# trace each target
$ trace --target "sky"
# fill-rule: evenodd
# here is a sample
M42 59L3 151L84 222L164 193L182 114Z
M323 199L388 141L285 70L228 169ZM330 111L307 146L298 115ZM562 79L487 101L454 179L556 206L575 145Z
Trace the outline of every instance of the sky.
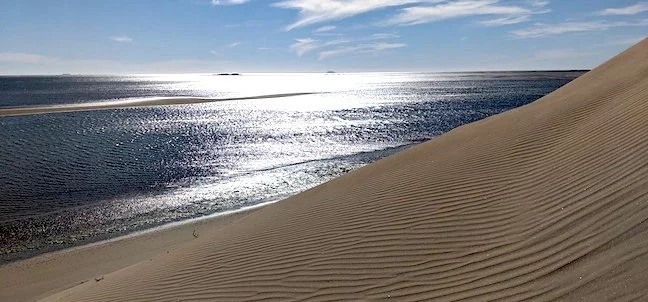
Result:
M158 0L98 0L94 1L80 0L0 0L0 74L50 74L71 73L94 74L254 72L319 72L333 70L340 72L388 71L464 71L590 69L648 36L648 1L600 0Z

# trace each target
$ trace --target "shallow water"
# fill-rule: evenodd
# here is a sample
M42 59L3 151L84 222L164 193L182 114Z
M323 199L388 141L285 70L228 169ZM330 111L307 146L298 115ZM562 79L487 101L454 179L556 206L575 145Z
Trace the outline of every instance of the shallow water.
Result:
M445 73L291 74L257 74L237 76L191 75L154 75L107 77L0 77L0 107L11 107L186 96L217 98L312 92L316 94L282 98L230 101L209 103L7 117L0 118L0 258L4 261L113 237L167 223L251 205L291 195L456 127L536 100L578 76L581 72L510 72L506 73Z

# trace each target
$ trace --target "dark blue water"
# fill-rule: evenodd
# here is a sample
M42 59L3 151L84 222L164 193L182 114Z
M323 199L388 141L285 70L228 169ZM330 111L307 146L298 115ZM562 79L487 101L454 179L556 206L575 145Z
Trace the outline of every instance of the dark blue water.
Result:
M534 101L574 79L581 72L515 72L503 73L428 74L424 73L348 74L323 75L301 74L245 75L233 78L208 75L159 75L116 77L0 77L0 107L46 105L170 96L228 97L297 92L314 92L318 94L274 99L244 100L198 104L20 116L0 118L0 257L4 261L113 237L167 223L251 205L288 196L459 126Z

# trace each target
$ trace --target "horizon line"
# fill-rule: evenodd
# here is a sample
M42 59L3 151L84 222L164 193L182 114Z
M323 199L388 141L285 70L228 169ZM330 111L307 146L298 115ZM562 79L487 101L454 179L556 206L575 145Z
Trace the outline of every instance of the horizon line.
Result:
M385 73L445 73L449 74L454 73L493 73L516 72L586 72L592 69L504 69L500 70L469 70L447 71L338 71L331 73L328 71L283 71L279 72L265 71L243 72L238 72L238 76L249 74L352 74ZM51 73L17 74L4 74L0 73L0 77L7 77L54 76L66 76L70 77L79 76L134 76L157 75L202 75L225 76L212 72L170 72L148 73L139 73L135 72L133 73Z

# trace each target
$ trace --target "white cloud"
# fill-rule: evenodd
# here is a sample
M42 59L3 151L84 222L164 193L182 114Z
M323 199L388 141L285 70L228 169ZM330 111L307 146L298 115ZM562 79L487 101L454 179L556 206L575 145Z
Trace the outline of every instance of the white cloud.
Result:
M607 8L597 13L600 15L634 15L648 11L648 2L639 2L637 4L625 7L617 8Z
M219 52L215 50L211 50L210 53L215 56L220 56L223 55Z
M284 0L275 4L275 6L282 8L299 10L299 19L295 22L287 27L288 31L296 28L323 22L342 19L380 9L418 3L437 3L443 0Z
M370 35L368 39L369 40L390 39L393 39L401 37L397 34L391 33L373 33L375 34Z
M518 6L502 5L497 5L498 0L461 0L459 1L447 2L432 6L418 6L405 8L398 14L387 21L387 24L412 25L425 23L447 19L454 18L481 15L506 15L509 19L518 16L534 14L532 10Z
M241 42L233 42L229 44L228 43L227 47L232 48L233 48L237 47L241 45Z
M606 22L602 21L594 22L571 22L552 24L545 24L539 23L530 28L512 31L512 34L520 38L536 38L567 33L584 32L602 30L619 27L642 26L648 25L648 18L637 22Z
M301 27L334 20L344 19L368 12L391 7L400 7L400 12L383 23L389 25L411 25L431 22L446 19L471 16L484 16L489 15L502 17L488 21L484 21L484 25L503 25L519 23L529 20L530 14L545 13L550 10L535 11L548 5L550 1L542 0L532 0L520 1L524 5L498 4L500 0L281 0L273 5L281 8L299 10L297 21L287 26L286 31ZM328 25L319 29L328 29Z
M112 41L120 43L129 43L133 42L133 39L127 36L115 36L110 38Z
M506 17L488 20L478 22L480 23L480 24L488 26L497 26L515 24L529 21L530 19L529 15L523 15L521 16L516 16Z
M296 39L294 43L289 48L299 56L302 56L315 50L320 50L319 57L320 60L338 55L354 53L369 53L381 51L387 49L405 47L405 44L392 42L379 42L376 40L382 40L395 39L401 37L393 33L375 33L365 37L349 38L344 37L331 40L320 40L309 38Z
M41 63L48 60L46 57L39 55L22 53L18 53L0 52L0 62L19 63L25 63L32 64Z
M535 7L543 7L547 6L550 2L551 1L543 0L528 0L527 2L531 5Z
M351 40L344 38L340 38L338 39L332 40L324 43L322 46L322 47L338 45L342 44L346 44L352 42Z
M408 46L402 43L386 43L379 43L363 44L354 46L350 46L340 47L334 49L323 51L319 53L319 60L321 60L345 54L360 54L375 53L386 50L400 48Z
M330 25L328 26L323 26L318 28L313 32L318 33L319 33L331 31L336 29L338 27Z
M299 56L301 56L311 51L320 47L318 44L318 40L317 40L310 38L304 38L300 39L296 39L295 42L289 47Z
M216 6L223 5L238 5L243 4L249 1L250 0L212 0L212 5L218 5Z

